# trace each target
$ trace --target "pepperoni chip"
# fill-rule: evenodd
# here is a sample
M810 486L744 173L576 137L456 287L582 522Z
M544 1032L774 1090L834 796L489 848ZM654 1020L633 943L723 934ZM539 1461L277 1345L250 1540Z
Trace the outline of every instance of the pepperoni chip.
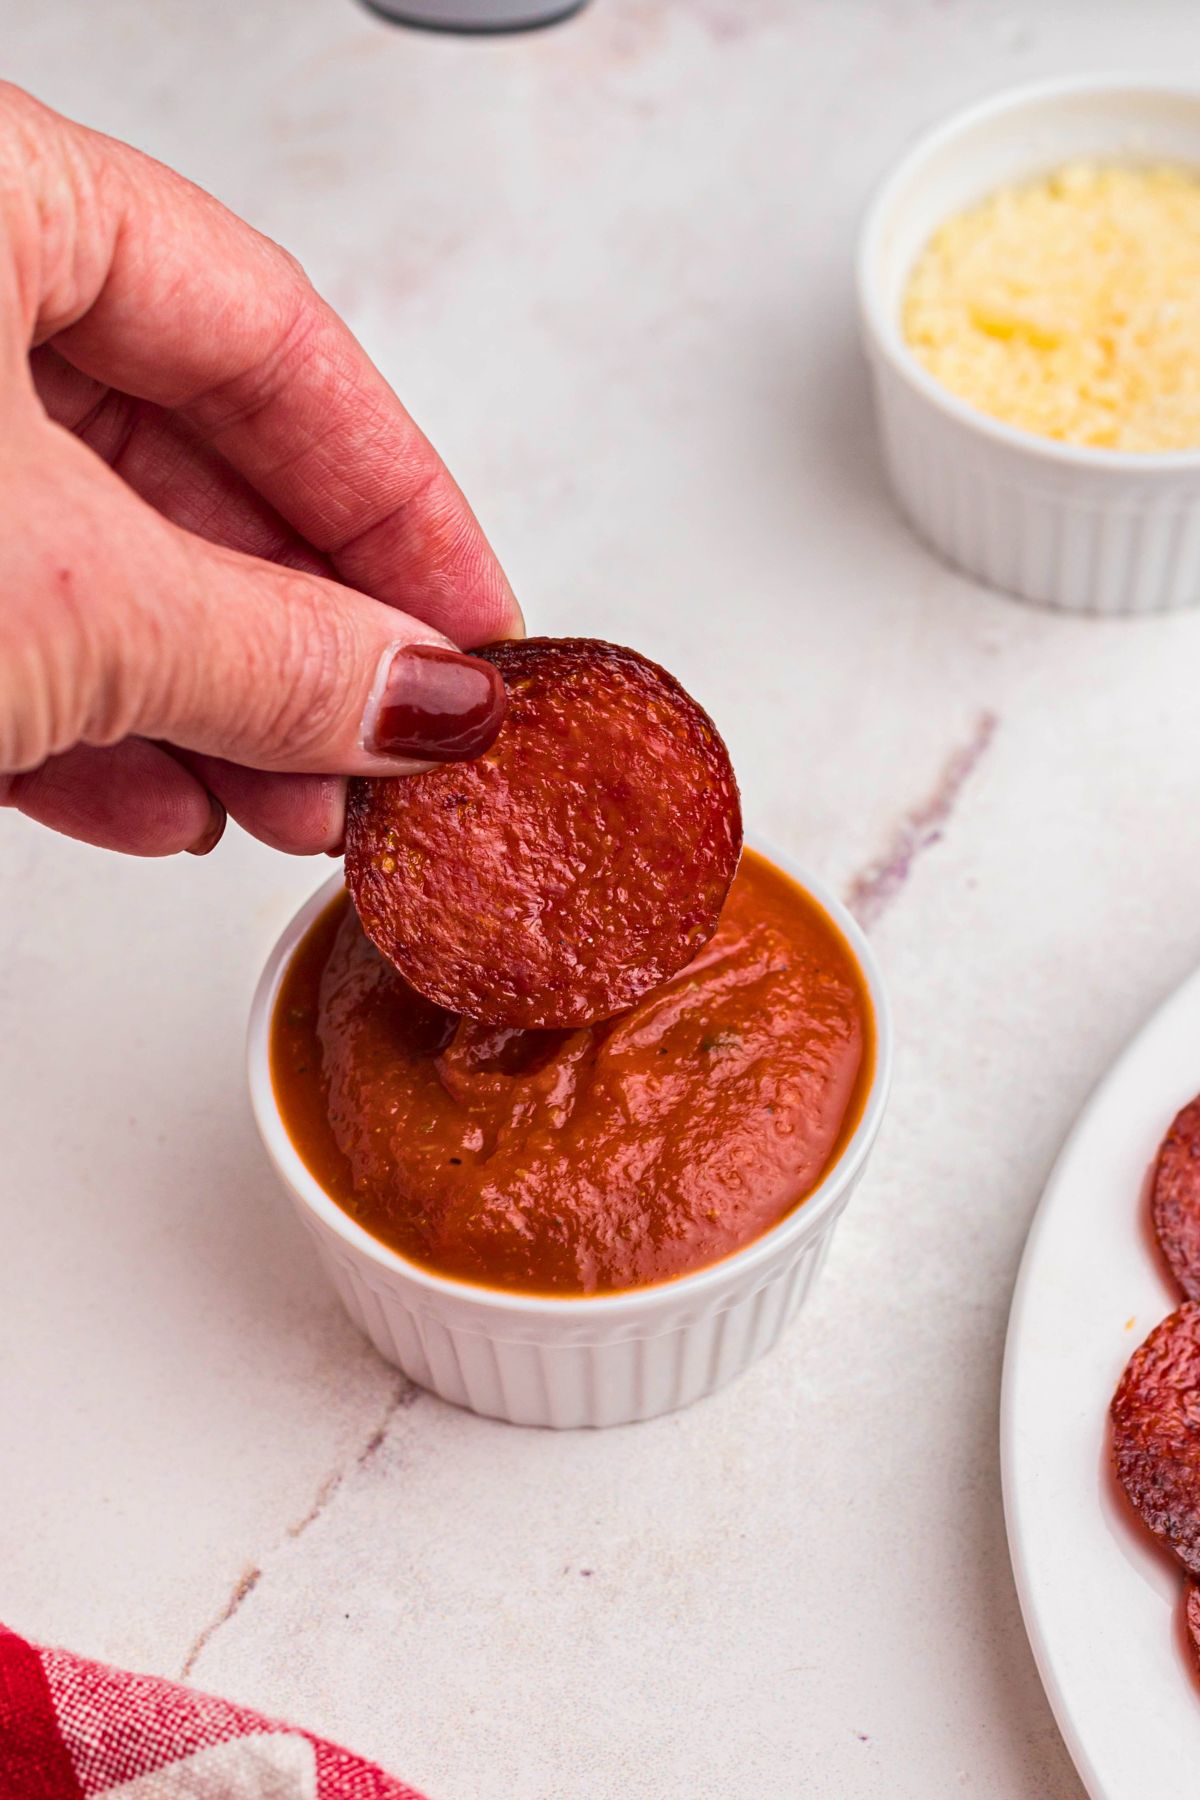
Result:
M1200 1302L1200 1097L1180 1110L1160 1148L1154 1172L1151 1203L1154 1228L1164 1256L1188 1299Z
M504 641L477 652L502 671L509 710L496 742L476 761L445 765L411 778L355 780L348 796L346 879L367 935L417 991L447 1010L502 1027L561 1028L591 1024L623 1011L686 964L712 936L737 865L742 837L738 791L726 747L708 717L668 673L632 651L592 639Z
M1163 1321L1131 1357L1111 1403L1114 1468L1130 1500L1149 1530L1173 1551L1190 1573L1200 1575L1200 1305L1188 1301Z
M1187 1581L1185 1588L1185 1621L1198 1672L1200 1670L1200 1587L1194 1581Z

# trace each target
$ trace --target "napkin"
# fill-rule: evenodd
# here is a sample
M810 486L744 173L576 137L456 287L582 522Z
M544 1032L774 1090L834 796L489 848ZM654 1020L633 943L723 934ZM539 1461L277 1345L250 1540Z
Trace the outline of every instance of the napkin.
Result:
M38 1648L0 1625L0 1800L422 1800L416 1791L372 1765L318 1737L164 1679L126 1672L55 1649Z

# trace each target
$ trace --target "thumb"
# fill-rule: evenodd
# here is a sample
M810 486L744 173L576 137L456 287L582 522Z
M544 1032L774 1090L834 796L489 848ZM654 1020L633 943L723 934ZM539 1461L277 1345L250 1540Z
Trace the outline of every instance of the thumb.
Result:
M187 539L191 581L185 602L167 608L154 633L150 678L135 731L262 770L352 775L399 774L418 766L478 756L495 739L507 706L502 678L491 663L462 653L439 633L408 615L336 582Z
M64 437L52 475L30 483L18 541L23 547L4 577L0 625L0 771L28 769L77 743L111 744L136 734L261 770L350 775L391 774L480 754L496 736L505 712L504 684L491 663L462 654L439 633L397 609L318 575L279 566L198 539L168 523L91 456Z

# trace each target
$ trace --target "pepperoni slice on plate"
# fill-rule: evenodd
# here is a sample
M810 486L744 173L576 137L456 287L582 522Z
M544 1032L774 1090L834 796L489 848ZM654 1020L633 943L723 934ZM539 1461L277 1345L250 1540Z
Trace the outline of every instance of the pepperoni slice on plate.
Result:
M1200 1301L1200 1097L1179 1111L1159 1151L1153 1179L1151 1203L1153 1223L1164 1256L1188 1299Z
M1185 1618L1188 1635L1198 1670L1200 1672L1200 1587L1194 1581L1187 1581L1185 1588Z
M447 1010L502 1027L575 1028L613 1016L683 967L712 936L736 868L742 840L739 796L727 749L706 713L668 673L635 652L593 639L534 639L499 643L479 651L503 674L508 696L507 718L493 746L474 762L445 765L411 778L356 780L350 787L346 840L346 879L366 933L416 990Z
M1136 1511L1153 1534L1172 1551L1192 1574L1200 1576L1200 1305L1188 1301L1160 1323L1130 1359L1111 1403L1113 1458L1117 1475Z

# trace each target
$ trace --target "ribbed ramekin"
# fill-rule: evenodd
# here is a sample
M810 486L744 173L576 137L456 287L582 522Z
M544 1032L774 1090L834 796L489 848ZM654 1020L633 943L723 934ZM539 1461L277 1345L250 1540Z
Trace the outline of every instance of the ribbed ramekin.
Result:
M1077 447L1042 438L992 419L954 396L923 368L904 342L900 318L906 282L921 250L942 222L1007 184L1028 180L1073 160L1168 161L1200 167L1200 89L1166 81L1081 77L1010 90L962 112L920 140L883 184L869 209L860 236L857 273L861 325L872 376L885 461L899 504L921 536L946 559L992 587L1044 605L1092 614L1153 614L1200 601L1200 451L1136 454Z
M821 885L773 857L833 918L857 959L873 1009L876 1041L874 1073L861 1120L838 1160L810 1198L762 1237L723 1261L669 1283L598 1297L549 1298L490 1289L446 1278L407 1260L371 1236L330 1199L306 1167L285 1130L273 1090L269 1053L270 1021L282 977L303 934L340 887L340 876L324 884L292 919L269 957L252 1002L248 1036L249 1083L255 1118L268 1153L346 1310L383 1356L418 1384L463 1407L516 1424L555 1427L605 1426L650 1418L711 1393L772 1347L807 1295L826 1256L837 1221L862 1173L886 1103L893 1057L887 1000L872 952L853 918Z

